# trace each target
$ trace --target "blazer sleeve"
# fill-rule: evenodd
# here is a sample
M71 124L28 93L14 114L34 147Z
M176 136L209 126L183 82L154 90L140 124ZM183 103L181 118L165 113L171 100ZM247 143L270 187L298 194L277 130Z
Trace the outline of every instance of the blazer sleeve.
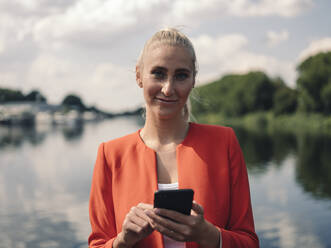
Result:
M230 215L228 221L227 229L220 229L222 238L222 248L228 248L232 247L241 248L254 248L259 247L259 241L255 232L253 216L251 204L249 184L246 166L240 146L233 130L231 129L229 148L230 176Z
M88 243L90 248L111 248L114 240L117 234L116 229L114 214L114 210L112 192L112 174L110 168L107 163L104 152L104 142L99 147L93 173L91 189L90 193L89 210L89 214L91 226L92 231L88 239Z

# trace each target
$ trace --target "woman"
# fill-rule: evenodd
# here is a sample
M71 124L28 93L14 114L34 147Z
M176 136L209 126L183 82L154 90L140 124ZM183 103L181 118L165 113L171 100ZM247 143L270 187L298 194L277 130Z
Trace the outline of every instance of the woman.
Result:
M192 45L188 38L175 29L165 29L156 33L145 45L136 67L136 79L138 86L142 88L146 104L146 119L144 127L135 133L101 144L99 148L93 176L90 200L90 219L92 230L89 240L90 247L239 247L259 247L258 239L254 227L246 168L239 145L232 129L224 127L192 123L188 122L187 98L195 84L196 68L196 56ZM191 215L187 216L170 210L154 209L152 205L154 193L157 189L168 189L171 188L192 188L195 192Z

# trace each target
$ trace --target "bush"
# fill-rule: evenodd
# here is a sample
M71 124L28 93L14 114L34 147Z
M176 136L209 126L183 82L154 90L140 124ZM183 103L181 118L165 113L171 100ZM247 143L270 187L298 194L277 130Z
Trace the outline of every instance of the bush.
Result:
M274 99L274 106L273 110L275 115L277 115L290 114L295 112L297 107L297 91L289 88L287 87L282 87L275 92Z

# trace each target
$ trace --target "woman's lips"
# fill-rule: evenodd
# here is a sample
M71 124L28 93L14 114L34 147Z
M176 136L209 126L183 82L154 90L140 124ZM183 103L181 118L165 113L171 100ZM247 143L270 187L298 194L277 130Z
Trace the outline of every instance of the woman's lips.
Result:
M155 99L158 101L164 103L169 103L169 104L177 102L177 100L171 99L157 98Z

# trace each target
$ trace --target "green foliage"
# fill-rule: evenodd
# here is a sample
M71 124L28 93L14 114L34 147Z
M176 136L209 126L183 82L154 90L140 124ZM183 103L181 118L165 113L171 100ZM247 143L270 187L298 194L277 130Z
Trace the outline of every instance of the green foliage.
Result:
M280 115L284 114L293 113L296 111L297 105L297 91L288 87L284 86L277 89L274 95L274 106L273 110L275 114L276 115Z
M303 61L298 67L299 77L297 83L299 93L298 98L299 110L306 112L311 112L330 113L330 104L329 100L331 83L331 51L326 53L320 53L314 56L312 56Z
M227 116L239 116L256 111L263 111L271 109L273 105L273 95L275 90L275 86L265 73L261 72L250 72L243 75L229 75L225 76L219 80L197 88L193 94L196 96L191 98L193 114L217 113L221 113Z
M255 112L239 117L227 117L225 118L219 115L214 116L210 115L203 116L198 120L203 122L217 124L241 127L249 130L258 131L265 130L271 132L284 132L302 134L302 133L321 134L331 135L331 116L326 116L322 114L315 113L311 114L299 113L299 112L292 114L280 115L276 116L273 112Z
M234 118L247 115L247 114L270 111L276 116L294 114L298 110L307 113L314 113L331 114L331 52L319 54L308 58L298 66L299 76L297 83L297 89L292 89L287 86L281 78L270 79L264 72L252 72L242 75L227 75L220 79L211 83L196 88L191 98L192 110L193 115L199 119L209 119L211 120L229 118Z
M34 90L29 93L30 94L25 95L20 91L19 90L15 90L3 88L0 88L0 103L13 102L31 101L35 101L46 102L46 98L37 90Z
M328 82L328 84L324 87L323 88L321 94L322 101L324 108L325 113L327 114L331 114L331 82ZM331 76L329 80L330 81L331 81Z
M63 100L61 104L62 105L67 108L74 108L80 111L84 111L86 108L81 99L79 96L72 94L68 94Z
M34 90L32 91L28 94L25 96L25 100L27 101L31 101L46 102L46 98L37 90Z
M8 89L2 88L0 88L0 103L12 102L19 101L25 101L25 98L21 91Z
M296 179L303 187L305 191L310 192L315 196L319 198L331 198L331 189L330 185L331 177L331 168L330 163L331 155L330 150L331 142L330 138L320 135L314 135L307 134L298 136L298 157Z

